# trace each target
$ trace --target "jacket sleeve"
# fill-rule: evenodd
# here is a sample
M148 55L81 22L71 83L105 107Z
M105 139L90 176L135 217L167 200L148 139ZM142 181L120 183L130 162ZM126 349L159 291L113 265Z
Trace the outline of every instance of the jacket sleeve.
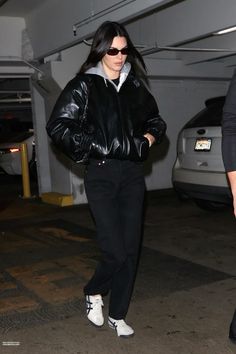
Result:
M88 86L83 80L78 81L77 77L68 83L60 95L55 105L46 127L47 132L56 147L72 160L78 162L82 162L86 161L91 147L92 139L92 132L90 132L86 123L87 116Z
M161 118L157 104L153 96L149 93L147 99L145 103L146 110L145 115L146 115L146 119L144 127L144 133L150 133L153 137L154 135L155 141L156 143L160 143L162 140L166 132L167 126L164 120Z
M222 155L226 171L236 171L236 70L230 83L230 85L227 94L225 103L223 108L222 129Z

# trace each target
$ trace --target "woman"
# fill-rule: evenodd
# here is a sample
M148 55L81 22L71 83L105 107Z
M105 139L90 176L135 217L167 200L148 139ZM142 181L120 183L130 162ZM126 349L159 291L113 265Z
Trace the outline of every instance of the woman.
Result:
M165 133L166 125L160 116L156 102L138 75L141 66L145 71L145 64L140 54L134 47L126 30L121 24L109 21L102 24L96 31L88 58L82 66L77 76L69 82L58 99L47 126L47 132L57 146L74 161L87 163L84 181L88 202L96 223L97 239L101 252L102 258L93 276L84 289L86 299L87 317L93 324L100 327L104 324L102 296L110 292L108 325L116 331L118 336L128 337L134 335L134 330L124 321L128 310L136 272L140 242L142 218L142 210L145 187L142 169L142 161L146 160L151 145L155 142L159 143Z
M236 71L235 71L231 80L227 94L225 103L223 108L222 131L222 154L226 172L227 174L231 189L233 202L233 209L234 217L236 217ZM229 337L232 342L236 344L236 309L235 311L230 325L229 332Z

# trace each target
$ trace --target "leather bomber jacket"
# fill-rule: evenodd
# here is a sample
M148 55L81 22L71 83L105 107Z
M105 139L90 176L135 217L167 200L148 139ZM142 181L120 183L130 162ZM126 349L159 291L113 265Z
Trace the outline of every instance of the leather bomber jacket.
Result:
M65 88L60 95L56 103L46 127L47 131L53 142L64 154L77 163L87 163L89 158L102 159L106 158L111 159L138 161L144 161L148 157L149 145L148 139L142 135L148 133L153 135L157 143L161 141L166 129L166 124L160 116L158 108L154 98L141 80L136 77L130 68L129 62L125 64L121 73L118 87L110 80L104 74L101 63L83 74L79 74L67 84Z

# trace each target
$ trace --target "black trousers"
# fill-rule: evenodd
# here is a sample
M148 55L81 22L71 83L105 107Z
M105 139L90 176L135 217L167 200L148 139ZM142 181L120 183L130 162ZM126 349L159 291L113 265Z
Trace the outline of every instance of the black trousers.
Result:
M142 225L143 207L143 203L145 188L144 178L141 164L129 161L111 160L98 161L93 159L86 169L84 182L89 205L95 220L97 233L97 240L102 254L102 258L95 271L93 276L84 289L85 295L106 294L110 291L109 315L115 319L124 319L127 313L132 293L136 272L140 245Z

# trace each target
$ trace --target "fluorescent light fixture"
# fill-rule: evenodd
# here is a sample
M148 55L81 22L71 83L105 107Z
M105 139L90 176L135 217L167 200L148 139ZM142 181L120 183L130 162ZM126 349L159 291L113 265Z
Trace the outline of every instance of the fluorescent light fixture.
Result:
M212 34L216 35L220 35L228 33L235 31L236 31L236 26L232 27L230 27L219 31Z

